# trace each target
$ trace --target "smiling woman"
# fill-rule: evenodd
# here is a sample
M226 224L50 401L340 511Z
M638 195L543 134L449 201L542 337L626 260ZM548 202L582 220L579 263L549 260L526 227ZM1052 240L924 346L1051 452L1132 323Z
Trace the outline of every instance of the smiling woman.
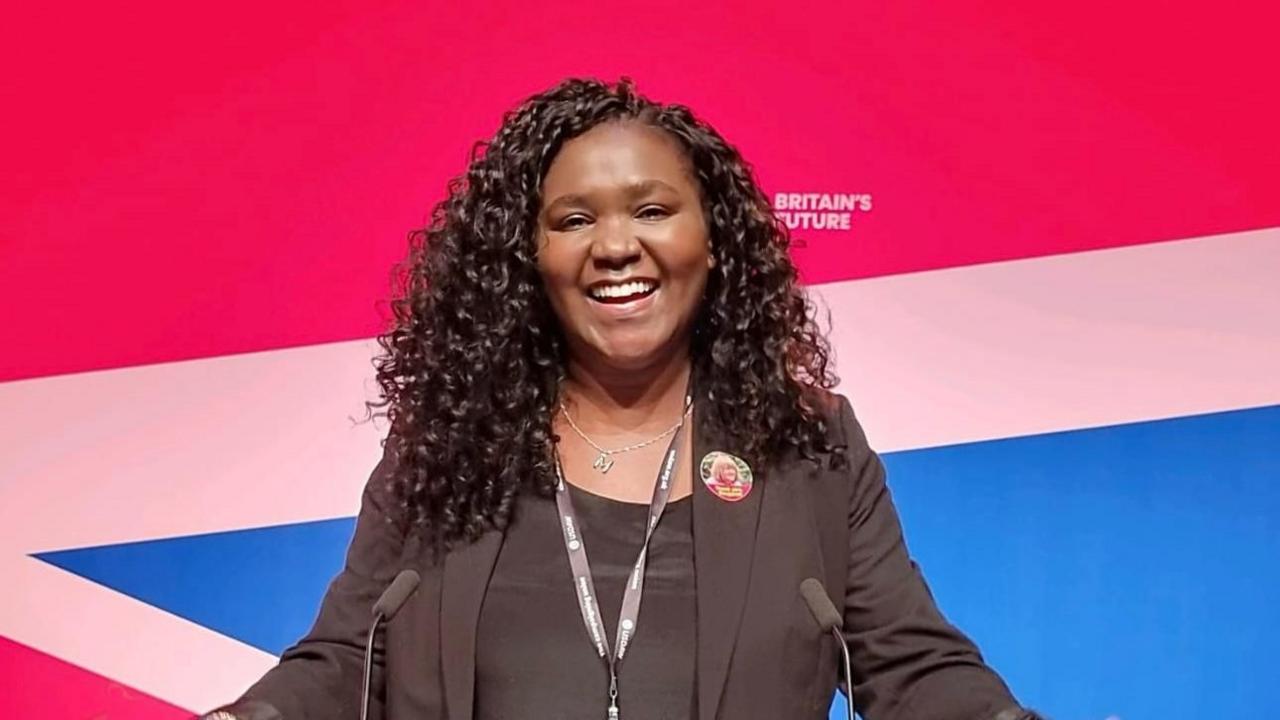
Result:
M800 584L828 594L853 658L845 687L866 720L1019 718L1025 714L970 641L942 617L906 549L878 455L871 450L847 400L832 393L827 348L789 258L787 233L737 150L684 106L658 104L637 94L629 81L568 80L509 112L413 242L393 327L380 339L378 410L391 420L383 460L371 476L345 568L327 591L314 629L237 702L219 711L240 718L346 718L360 716L364 648L369 641L373 716L481 720L534 717L646 720L823 718L838 681L836 647L801 599ZM408 568L420 574L422 584L386 628L385 643L370 642L368 613L391 580Z

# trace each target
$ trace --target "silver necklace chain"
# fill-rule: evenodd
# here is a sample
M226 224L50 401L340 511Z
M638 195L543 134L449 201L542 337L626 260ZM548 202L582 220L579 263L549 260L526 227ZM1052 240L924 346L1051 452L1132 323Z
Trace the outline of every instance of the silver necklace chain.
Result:
M692 403L686 400L686 408L679 421L660 434L648 440L612 450L605 449L596 443L581 430L573 420L564 404L563 400L560 400L559 405L563 415L570 426L582 439L598 452L592 467L603 474L608 472L614 464L614 455L636 450L652 444L676 432L681 426L684 420L692 410Z

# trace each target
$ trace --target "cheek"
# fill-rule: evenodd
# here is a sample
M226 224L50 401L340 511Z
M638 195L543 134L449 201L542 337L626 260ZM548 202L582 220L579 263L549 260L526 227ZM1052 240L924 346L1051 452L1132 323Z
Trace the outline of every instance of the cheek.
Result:
M707 267L705 254L690 259L684 270L682 284L686 291L688 302L696 304L702 300L707 285L709 272Z
M571 259L566 254L563 248L558 247L554 244L543 242L538 248L536 263L537 270L548 293L553 295L559 292L563 292L563 287L574 282L574 275L570 267Z
M710 250L708 241L703 235L693 237L681 240L678 245L679 251L672 256L675 271L690 283L705 283L709 270Z
M571 311L569 293L571 289L566 284L566 276L562 269L555 263L554 258L540 255L536 266L542 285L542 289L550 308L555 316L563 324Z

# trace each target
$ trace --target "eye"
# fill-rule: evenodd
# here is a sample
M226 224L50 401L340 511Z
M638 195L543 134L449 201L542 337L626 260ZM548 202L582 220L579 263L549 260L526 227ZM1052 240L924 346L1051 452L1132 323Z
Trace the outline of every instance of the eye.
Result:
M646 219L660 219L668 216L671 214L665 207L654 205L649 205L641 209L636 216Z
M586 215L576 214L567 217L563 219L556 225L557 229L564 230L572 230L577 229L589 224L590 220Z

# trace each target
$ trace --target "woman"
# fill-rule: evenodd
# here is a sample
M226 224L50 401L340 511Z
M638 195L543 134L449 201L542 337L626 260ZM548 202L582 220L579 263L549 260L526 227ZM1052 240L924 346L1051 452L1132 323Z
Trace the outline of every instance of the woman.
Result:
M797 589L804 578L819 578L843 617L853 661L853 701L866 719L1018 717L1017 704L971 643L941 617L905 548L880 465L845 398L833 395L827 349L787 254L788 238L739 153L683 106L656 104L636 94L630 82L568 81L521 104L477 152L416 240L377 367L390 429L382 461L369 481L345 568L329 588L314 628L227 712L242 718L356 718L371 605L399 570L415 569L423 581L387 627L374 661L374 716L482 720L513 718L823 718L837 683L838 647L817 625ZM717 464L750 470L731 498L716 493L720 478L701 471Z

